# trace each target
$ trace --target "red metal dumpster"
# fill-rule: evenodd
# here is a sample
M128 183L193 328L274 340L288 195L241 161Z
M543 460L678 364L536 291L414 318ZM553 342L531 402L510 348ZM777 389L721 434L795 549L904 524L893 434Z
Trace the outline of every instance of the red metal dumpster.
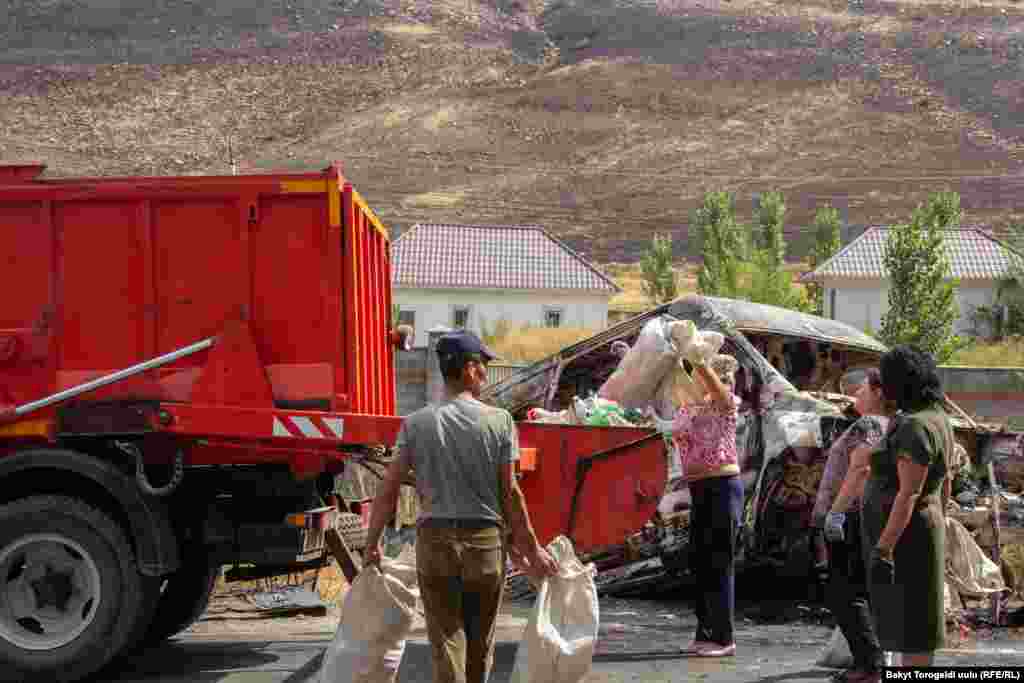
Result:
M579 553L597 552L602 548L621 545L653 517L668 480L668 466L664 441L661 435L648 429L616 427L595 427L523 422L518 424L520 444L524 452L520 465L520 485L526 498L535 530L541 543L546 544L559 534L568 535Z

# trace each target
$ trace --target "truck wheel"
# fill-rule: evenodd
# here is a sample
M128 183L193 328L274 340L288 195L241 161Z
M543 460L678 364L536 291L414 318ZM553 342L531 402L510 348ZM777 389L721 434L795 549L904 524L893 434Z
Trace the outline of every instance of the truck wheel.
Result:
M177 572L167 578L159 598L156 611L145 639L146 644L154 644L169 638L186 629L201 617L208 607L220 570L220 565L210 563L204 558L185 565Z
M119 526L107 515L77 499L58 496L35 496L0 506L0 661L12 680L31 682L78 680L98 670L123 651L141 629L145 629L152 614L155 582L139 574L131 548Z

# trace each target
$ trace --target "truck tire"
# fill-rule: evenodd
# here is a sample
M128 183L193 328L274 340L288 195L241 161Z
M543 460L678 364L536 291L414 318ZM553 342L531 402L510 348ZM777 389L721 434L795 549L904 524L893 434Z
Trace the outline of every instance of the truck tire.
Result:
M220 570L219 564L211 563L204 558L187 563L177 572L166 578L155 613L144 642L148 644L154 644L167 639L188 628L200 618L208 607Z
M147 626L153 612L156 581L139 574L133 553L120 526L103 512L77 499L60 496L32 496L0 507L0 679L30 682L76 681L100 669L125 650Z

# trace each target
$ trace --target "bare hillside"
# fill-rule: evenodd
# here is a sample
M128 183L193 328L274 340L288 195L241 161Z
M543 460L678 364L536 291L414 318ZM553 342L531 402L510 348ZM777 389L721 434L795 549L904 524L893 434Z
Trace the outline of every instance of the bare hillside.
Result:
M787 193L794 244L820 202L831 201L858 224L903 220L930 190L959 190L970 221L1003 226L1024 216L1015 210L1024 170L1024 6L1004 0L965 4L926 1L614 0L275 0L258 7L241 0L151 0L147 2L11 0L0 9L0 158L43 160L54 175L228 173L233 162L242 169L317 168L336 158L386 222L400 228L417 221L540 222L598 261L633 261L652 232L674 232L683 254L688 216L705 190L736 191L741 215L749 212L752 193L777 188Z

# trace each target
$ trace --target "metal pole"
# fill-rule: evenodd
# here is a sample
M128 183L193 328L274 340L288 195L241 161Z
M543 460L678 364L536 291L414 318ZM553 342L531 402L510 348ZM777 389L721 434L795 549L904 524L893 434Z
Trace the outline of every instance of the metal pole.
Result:
M209 348L214 345L216 338L212 337L188 346L101 377L32 402L17 406L13 412L15 417L19 417L36 410L65 400L143 372L160 367L179 359Z

